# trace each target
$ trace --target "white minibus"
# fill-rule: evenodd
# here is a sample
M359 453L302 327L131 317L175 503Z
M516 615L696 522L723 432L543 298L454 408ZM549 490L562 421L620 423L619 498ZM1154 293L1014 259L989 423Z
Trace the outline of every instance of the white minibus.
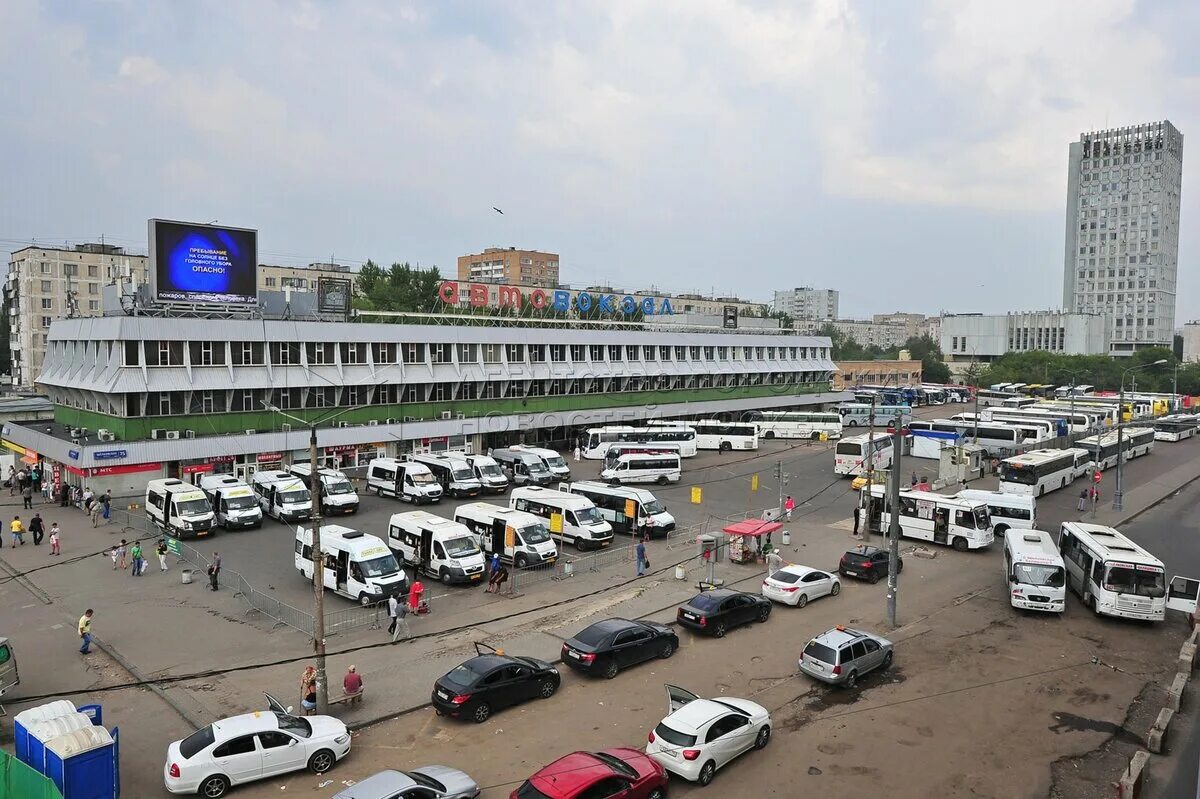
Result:
M216 523L227 530L248 527L260 527L263 520L263 513L251 488L238 478L228 474L209 474L201 478L199 486L208 498L214 511Z
M1190 578L1174 577L1168 591L1163 564L1159 559L1114 528L1080 522L1064 522L1061 528L1058 546L1066 567L1068 585L1096 614L1153 621L1163 621L1167 607L1194 614L1200 582Z
M900 490L899 524L902 537L913 538L949 545L959 551L982 548L991 544L994 540L987 504L923 491ZM886 508L886 486L874 485L870 487L868 515L873 527L877 523L880 530L885 532L890 529L891 515Z
M573 483L560 485L560 490L580 495L592 501L603 518L610 523L615 531L652 537L665 537L675 529L675 520L665 507L650 491L643 489L609 485L593 481L580 481Z
M854 476L865 474L870 463L874 470L886 469L891 467L893 460L893 452L892 435L880 430L872 439L869 434L845 437L839 440L835 447L835 456L834 473L839 475Z
M411 456L411 460L427 467L442 488L443 494L458 497L472 497L482 493L482 484L465 458L457 454L439 453L437 454L418 454Z
M200 488L175 478L149 480L146 491L145 504L147 516L168 534L175 537L207 535L213 529L214 515L208 498Z
M317 470L321 480L321 493L320 497L322 514L328 516L339 514L352 514L358 511L360 502L359 498L350 480L343 472L326 468ZM289 469L290 473L301 479L311 488L311 468L309 463L292 464Z
M367 472L368 482L368 489L373 489L379 497L386 495L417 504L439 502L442 496L442 488L428 467L423 464L412 461L393 458L374 458L369 463Z
M1065 487L1089 471L1091 463L1091 454L1084 448L1034 450L1000 461L999 492L1042 497L1045 493Z
M1010 603L1014 608L1062 613L1065 609L1065 571L1064 562L1050 533L1033 529L1016 531L1005 537L1004 552L1005 577L1009 585Z
M540 458L550 472L554 480L571 480L571 471L569 465L561 454L552 449L522 445L518 445L511 448L531 453Z
M620 456L615 464L602 470L600 474L601 479L616 484L655 482L661 485L679 481L681 477L681 460L679 456L671 454L653 455L636 455L626 454Z
M473 532L485 554L498 553L502 561L520 568L552 563L558 558L558 550L548 531L545 520L530 513L482 502L476 502L459 506L455 512L455 520Z
M305 482L286 471L278 470L261 470L255 472L252 479L252 486L264 515L289 523L306 520L311 517L312 506L310 494Z
M823 434L827 439L836 439L842 435L843 423L842 417L835 412L783 411L764 411L756 413L754 423L760 437L766 439L774 438L820 440Z
M418 510L391 515L388 528L388 545L401 561L447 585L458 583L476 583L483 580L485 569L485 561L474 534L464 524Z
M967 489L958 492L955 496L968 501L984 503L988 508L993 531L996 536L1004 537L1010 529L1017 530L1032 529L1036 527L1036 499L1032 496L973 489Z
M513 447L492 449L489 454L502 468L509 479L514 486L531 485L549 486L555 478L543 459L534 453L519 447Z
M541 487L516 487L510 494L510 507L531 513L546 520L552 536L557 536L560 541L573 543L580 550L601 548L612 543L613 535L611 524L604 520L592 501L581 496ZM554 531L556 516L562 532Z
M394 594L407 595L409 586L407 577L386 544L378 537L338 525L321 525L321 552L324 559L323 582L325 589L354 600L363 606L382 601ZM297 526L294 547L294 563L297 570L312 583L314 570L312 556L312 529L308 526Z
M471 467L476 477L480 482L484 490L491 491L495 493L505 493L508 489L510 484L501 467L494 459L486 455L465 455L464 458Z

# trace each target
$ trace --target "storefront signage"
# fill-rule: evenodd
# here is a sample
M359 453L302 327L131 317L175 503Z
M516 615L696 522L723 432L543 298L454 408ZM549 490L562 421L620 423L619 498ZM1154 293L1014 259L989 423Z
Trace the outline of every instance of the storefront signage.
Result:
M349 453L356 453L359 445L351 444L347 444L345 445L336 445L328 446L324 448L326 454Z
M601 313L632 315L640 311L645 314L661 314L670 315L674 313L669 298L622 296L581 291L573 295L569 291L533 289L524 293L521 287L509 285L494 286L498 295L494 307L520 309L526 301L533 309L560 312L576 311L586 313L595 310ZM438 288L438 298L447 305L458 305L460 300L460 285L468 289L468 302L471 307L481 308L491 306L490 285L473 283L461 284L457 281L443 281Z
M96 467L88 470L89 476L105 476L143 472L161 470L162 463L147 463L145 464L129 464L100 467Z
M212 471L214 466L210 463L203 463L201 464L191 464L182 466L181 471L185 474L189 474Z
M127 451L122 449L120 450L96 451L92 456L94 460L112 460L121 459L127 457Z
M26 455L27 451L24 447L13 443L5 439L6 440L0 440L0 444L20 455Z
M264 463L282 461L283 456L281 452L275 452L271 453L259 453L256 458L258 463Z
M237 459L232 455L215 455L208 458L208 462L213 464L224 463L233 463Z
M71 449L68 453L70 459L74 460L78 460L80 456L79 450L75 450Z

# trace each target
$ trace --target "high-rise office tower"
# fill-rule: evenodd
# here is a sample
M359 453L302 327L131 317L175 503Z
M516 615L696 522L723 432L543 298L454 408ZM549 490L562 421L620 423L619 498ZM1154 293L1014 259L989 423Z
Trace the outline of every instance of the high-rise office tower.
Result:
M1064 307L1071 311L1109 315L1112 355L1125 355L1150 346L1171 346L1175 321L1183 135L1167 120L1081 134L1080 139L1070 144L1064 263Z

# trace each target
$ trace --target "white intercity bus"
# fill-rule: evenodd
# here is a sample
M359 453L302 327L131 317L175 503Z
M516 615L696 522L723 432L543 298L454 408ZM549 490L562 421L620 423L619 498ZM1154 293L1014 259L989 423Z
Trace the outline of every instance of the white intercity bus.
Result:
M1004 537L1010 529L1015 530L1035 529L1036 525L1036 498L1030 496L973 489L968 489L957 492L956 497L974 502L981 502L987 505L994 535Z
M1066 580L1064 562L1050 533L1038 530L1023 530L1006 536L1004 548L1005 577L1009 585L1010 603L1012 607L1027 610L1037 610L1062 613L1065 609Z
M619 443L666 445L679 445L681 457L694 457L697 451L696 434L695 428L679 426L651 426L643 427L621 426L611 426L588 429L582 454L585 458L597 460L604 459L610 446Z
M843 428L869 427L871 418L871 405L867 403L844 403L836 406L834 410L841 418ZM876 427L885 427L893 422L896 417L900 416L903 424L907 425L912 418L911 406L905 405L893 405L875 404L874 409L874 423Z
M834 412L789 411L763 411L755 414L753 422L761 439L798 439L819 440L823 434L827 439L835 439L841 436L843 427L841 415Z
M926 491L900 490L899 525L902 537L920 539L948 545L959 551L982 548L991 544L994 540L987 504ZM875 485L870 487L869 519L873 522L877 521L883 531L890 529L891 515L885 503L886 486Z
M849 476L858 476L866 473L870 464L874 470L890 468L893 462L893 450L892 435L882 430L872 436L868 434L846 437L837 442L834 453L835 459L834 474Z
M715 419L703 419L692 421L655 421L650 426L660 427L694 429L697 450L709 450L727 452L733 450L758 450L758 431L753 423L727 422Z
M1095 465L1104 471L1115 466L1117 462L1118 432L1114 430L1103 434L1078 440L1076 443L1078 447L1086 449ZM1155 440L1155 431L1151 428L1126 428L1123 432L1123 441L1121 445L1123 449L1125 462L1153 451Z
M1063 488L1088 472L1091 461L1091 454L1083 448L1035 450L1003 460L1000 465L999 492L1040 497L1049 492Z
M1067 571L1067 584L1095 614L1152 621L1163 621L1167 608L1194 614L1200 590L1200 580L1175 576L1168 587L1163 564L1159 559L1114 528L1080 522L1064 522L1061 528L1058 545Z
M1179 442L1195 436L1197 429L1197 421L1191 417L1168 416L1159 419L1154 422L1155 441Z

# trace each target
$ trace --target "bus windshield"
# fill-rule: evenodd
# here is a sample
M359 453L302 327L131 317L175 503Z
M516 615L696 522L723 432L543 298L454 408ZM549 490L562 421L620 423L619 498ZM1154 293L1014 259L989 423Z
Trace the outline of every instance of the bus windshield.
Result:
M663 513L665 509L661 502L657 498L642 504L642 509L647 516L651 516Z
M327 495L339 495L353 493L355 492L350 482L346 480L340 480L333 482L329 482L325 484L324 490Z
M203 499L197 499L193 500L188 500L177 502L177 510L179 515L192 515L210 512L211 508L207 500Z
M474 539L468 536L463 536L447 540L444 545L448 558L460 558L469 556L477 553L480 551Z
M576 510L575 515L579 524L594 524L603 521L595 507L588 507Z
M562 456L558 455L546 457L545 459L546 463L553 468L563 468L567 465Z
M430 485L436 482L432 474L427 472L414 472L410 474L410 478L413 484L418 485Z
M529 545L534 545L551 540L546 527L543 523L520 528L519 533L524 542Z
M1164 571L1151 567L1134 567L1130 565L1109 565L1103 587L1108 590L1123 594L1160 598L1166 595Z
M1018 467L1002 462L1000 480L1007 482L1028 485L1033 485L1038 482L1038 478L1034 471L1030 469Z
M376 578L385 577L396 573L399 569L395 556L389 553L389 554L358 562L363 574L365 578Z
M990 525L990 512L986 506L976 507L974 511L977 529L986 530Z
M232 510L238 510L250 508L259 506L257 500L251 496L243 496L239 497L231 497L226 499L226 508Z
M469 469L455 469L451 471L452 479L456 481L468 481L474 479L474 473Z
M504 475L499 465L493 463L493 464L480 465L477 468L480 475L490 477L500 477Z
M298 489L296 490L286 491L280 492L278 496L281 503L289 504L300 503L305 503L311 501L308 489Z
M1018 582L1022 584L1058 588L1064 587L1064 568L1053 565L1018 563L1014 565L1014 574Z

